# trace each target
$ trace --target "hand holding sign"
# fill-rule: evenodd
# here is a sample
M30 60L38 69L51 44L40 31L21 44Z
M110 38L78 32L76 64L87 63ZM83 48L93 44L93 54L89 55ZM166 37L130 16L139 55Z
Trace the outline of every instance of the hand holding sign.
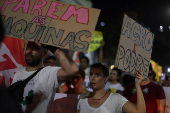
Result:
M140 70L138 70L135 74L136 77L135 82L136 85L140 85L141 84L144 79L145 81L145 76L144 76L142 71Z

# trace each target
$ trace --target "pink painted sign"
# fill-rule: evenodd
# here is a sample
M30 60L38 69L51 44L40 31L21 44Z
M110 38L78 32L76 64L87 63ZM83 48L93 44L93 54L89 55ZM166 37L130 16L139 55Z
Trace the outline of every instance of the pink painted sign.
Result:
M6 30L6 36L32 41L34 41L37 37L40 41L40 43L56 46L62 48L70 49L76 51L78 51L86 53L88 49L92 35L95 29L96 24L100 13L100 10L92 8L88 8L83 6L74 5L66 3L59 2L54 0L1 0L0 3L0 7L2 14L3 19Z

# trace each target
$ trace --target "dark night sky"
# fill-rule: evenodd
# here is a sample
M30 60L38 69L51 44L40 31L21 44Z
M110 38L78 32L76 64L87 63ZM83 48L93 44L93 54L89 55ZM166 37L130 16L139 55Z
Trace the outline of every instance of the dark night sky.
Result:
M170 21L170 0L92 0L93 4L93 7L96 8L101 9L101 13L99 19L98 24L103 21L106 25L110 23L107 23L108 18L109 19L119 19L121 15L122 14L129 11L135 11L138 15L138 22L141 23L139 24L144 23L144 27L149 27L151 30L155 35L160 34L159 29L160 26L162 25L164 29L164 32L162 33L168 33L170 30L169 31ZM164 70L165 71L169 65L170 61L170 54L168 57L169 49L167 46L163 45L155 45L157 44L153 45L152 59L156 60L154 61L156 62L163 66ZM164 50L162 51L160 47L161 47L166 50ZM160 42L156 42L154 43L158 43ZM156 47L153 46L158 46Z
M170 1L166 0L92 0L93 2L93 7L96 8L101 9L101 12L99 20L105 21L104 20L107 18L115 18L119 17L122 12L130 11L134 11L137 12L138 16L139 22L144 22L144 26L146 27L150 27L153 31L158 30L159 30L159 26L162 25L168 28L168 27L170 24Z

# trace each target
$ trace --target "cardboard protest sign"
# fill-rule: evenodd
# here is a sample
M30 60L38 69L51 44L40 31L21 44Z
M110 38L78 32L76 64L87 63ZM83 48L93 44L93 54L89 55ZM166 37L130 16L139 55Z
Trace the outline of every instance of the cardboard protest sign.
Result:
M152 51L154 36L154 34L138 23L126 15L124 15L123 23L120 37L118 49L115 61L115 67L127 72L134 74L137 70L141 69L144 75L147 76L148 76L150 61Z
M3 16L2 17L6 30L6 36L32 41L34 41L36 38L39 39L40 43L50 45L56 46L61 48L72 49L72 50L87 53L91 38L91 37L93 33L99 16L100 10L92 8L82 7L83 6L74 5L66 3L62 3L58 1L52 0L2 0L0 1L0 5L1 11Z
M96 51L101 44L102 39L103 41L103 36L102 32L98 31L94 31L93 35L91 39L91 40L88 51L92 52L90 51Z

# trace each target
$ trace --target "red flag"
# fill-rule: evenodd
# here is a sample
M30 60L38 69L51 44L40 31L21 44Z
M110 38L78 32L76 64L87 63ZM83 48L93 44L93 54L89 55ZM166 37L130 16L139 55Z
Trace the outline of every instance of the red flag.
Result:
M14 38L6 37L5 37L3 41L3 42L0 43L0 85L3 85L4 87L8 87L11 83L15 73L19 70L25 67L26 67L25 57L24 54L22 40Z

